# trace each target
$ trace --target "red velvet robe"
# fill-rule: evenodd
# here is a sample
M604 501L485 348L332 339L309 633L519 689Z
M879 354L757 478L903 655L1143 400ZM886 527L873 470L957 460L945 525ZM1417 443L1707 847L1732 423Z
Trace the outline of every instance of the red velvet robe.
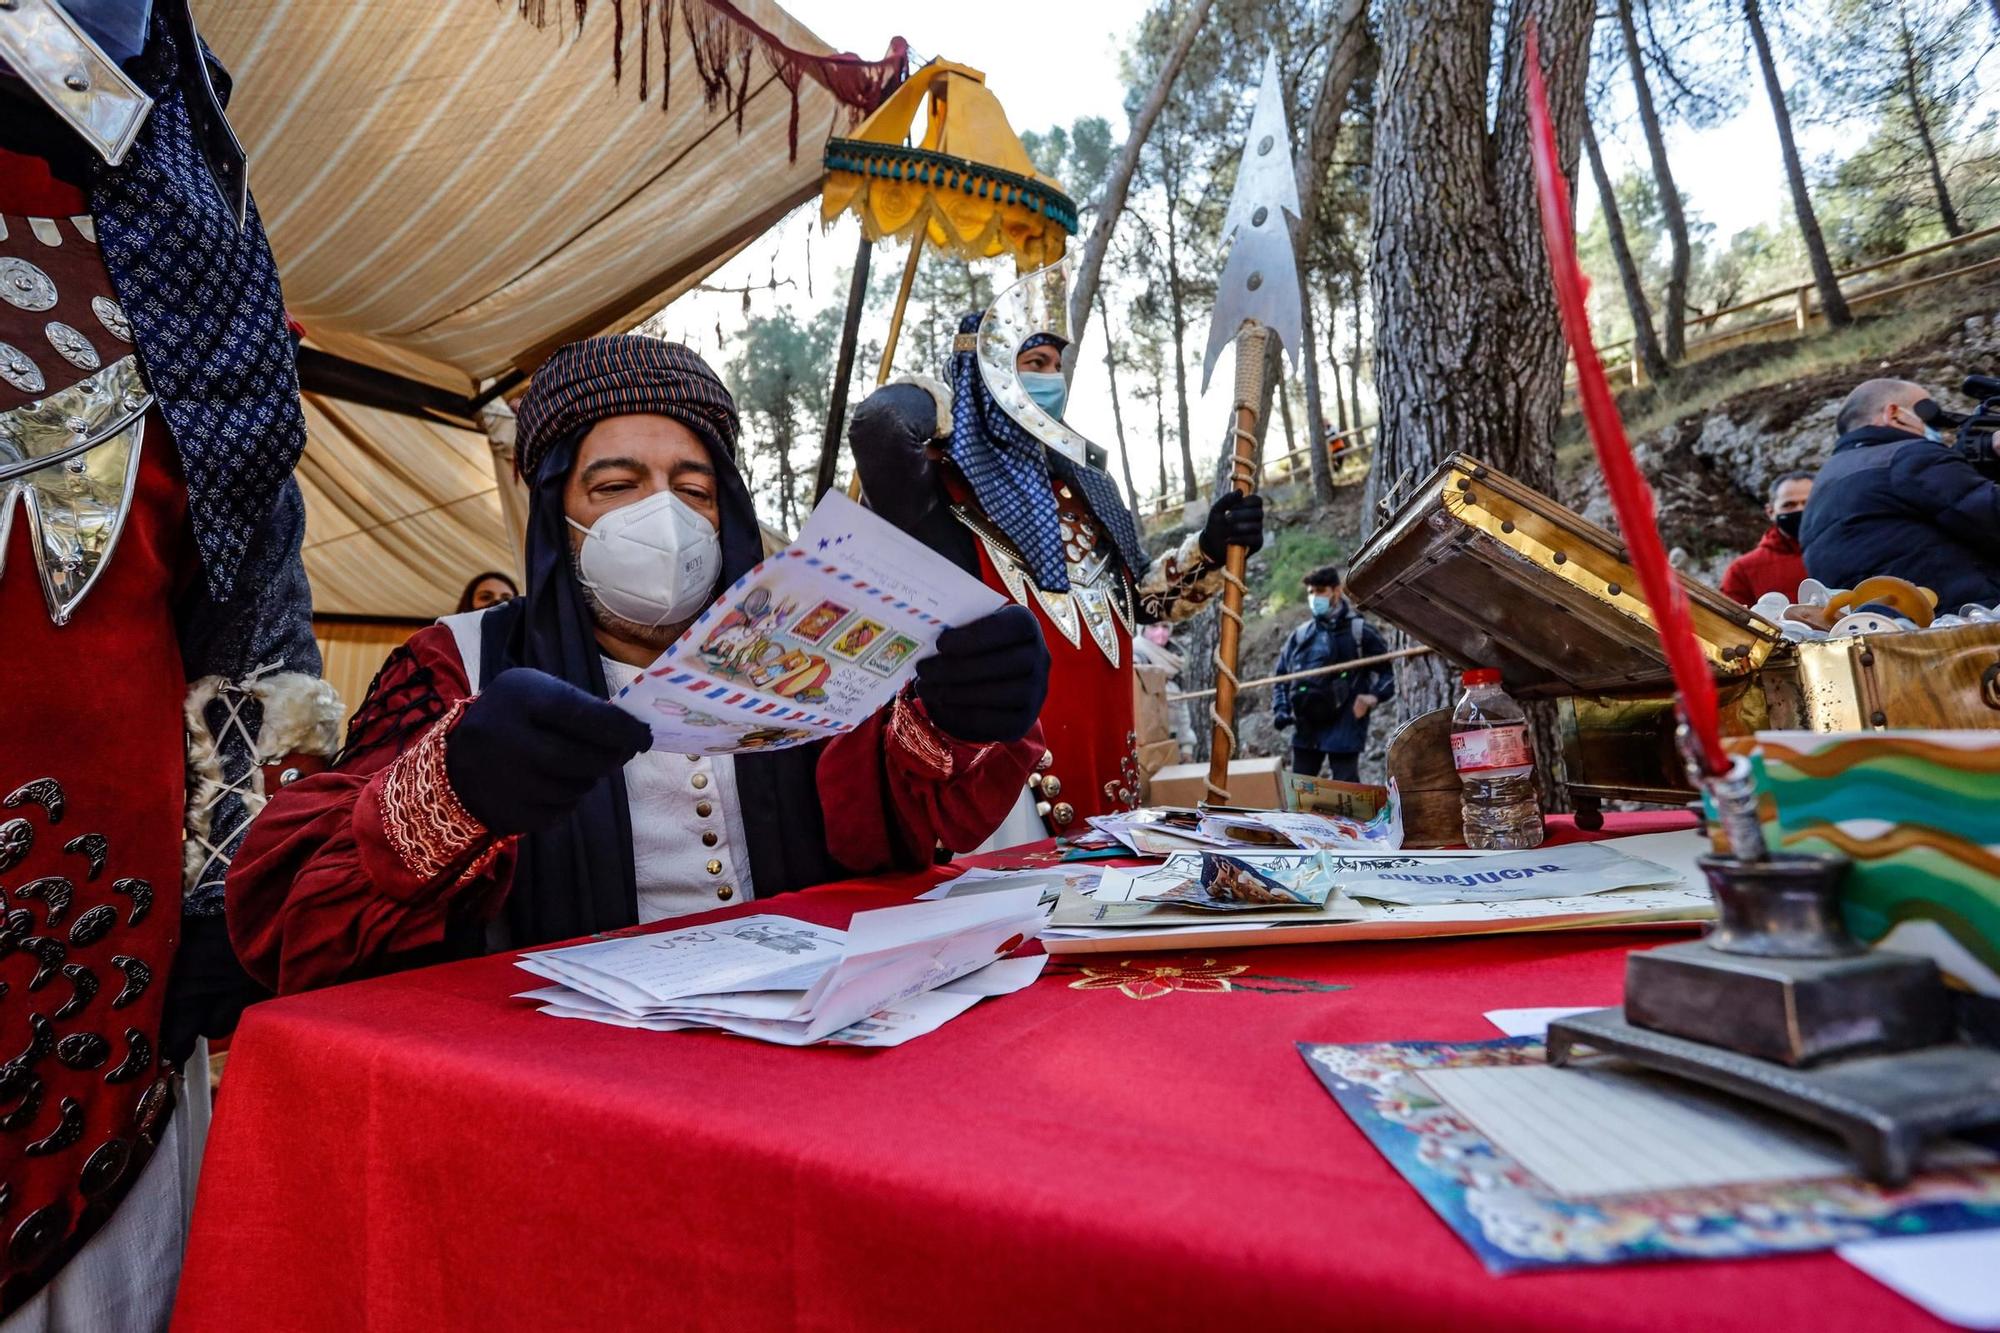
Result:
M413 722L406 735L290 786L274 798L251 827L227 879L227 911L233 941L250 974L282 994L393 968L398 958L444 942L448 923L465 918L491 919L500 909L512 879L516 839L492 837L459 806L443 776L443 741L469 696L467 674L450 630L434 625L409 640L410 657L393 659L371 691L371 700L393 697L423 671L446 710L441 720ZM920 704L904 702L828 743L819 760L818 785L830 853L856 874L928 863L934 848L969 851L998 826L1042 751L1039 729L1011 745L970 745L943 736L924 719Z

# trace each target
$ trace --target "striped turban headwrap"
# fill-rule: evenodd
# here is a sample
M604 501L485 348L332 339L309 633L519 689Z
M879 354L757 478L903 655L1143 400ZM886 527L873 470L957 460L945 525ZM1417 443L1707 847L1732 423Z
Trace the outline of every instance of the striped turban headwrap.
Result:
M720 456L733 460L740 425L733 399L717 375L697 354L680 344L640 335L612 335L564 345L541 366L517 407L516 465L521 475L532 480L551 447L604 419L621 415L650 414L669 417L688 427Z

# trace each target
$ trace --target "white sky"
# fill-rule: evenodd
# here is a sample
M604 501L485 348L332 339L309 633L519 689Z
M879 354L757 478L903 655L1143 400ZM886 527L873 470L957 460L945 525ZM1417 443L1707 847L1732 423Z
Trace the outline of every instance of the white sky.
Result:
M836 48L878 55L892 33L906 36L917 59L939 56L981 69L1019 133L1098 114L1110 120L1119 141L1127 131L1117 53L1148 7L1147 0L1072 0L1055 35L983 5L924 3L857 3L853 0L786 0L788 10ZM1760 85L1735 119L1707 131L1670 130L1669 149L1677 180L1698 217L1713 224L1718 243L1746 226L1778 219L1790 210L1778 143ZM845 296L838 273L853 257L857 234L851 217L822 234L814 200L709 280L718 287L762 283L774 273L796 284L779 292L752 294L751 313L771 314L781 301L802 315ZM683 338L705 354L725 360L745 319L742 296L696 292L665 312L665 333ZM1066 420L1113 452L1112 474L1119 472L1109 388L1103 364L1103 324L1093 319L1080 355ZM1216 370L1215 391L1191 406L1197 465L1211 458L1223 434L1228 408L1228 355ZM1121 382L1123 410L1141 496L1155 489L1154 418ZM1645 148L1635 128L1604 143L1614 178L1640 161ZM1839 147L1840 130L1802 127L1801 146L1808 160ZM906 337L897 357L898 369L935 369L945 349L913 348ZM1189 329L1190 385L1198 390L1206 322ZM1575 191L1583 223L1596 211L1595 192L1585 172ZM873 264L899 270L905 250L895 244L876 248ZM881 339L886 329L864 327L862 337Z

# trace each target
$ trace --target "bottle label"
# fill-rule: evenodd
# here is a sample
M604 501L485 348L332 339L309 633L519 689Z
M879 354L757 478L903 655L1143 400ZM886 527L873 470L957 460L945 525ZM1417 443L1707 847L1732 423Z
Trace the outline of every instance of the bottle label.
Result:
M1455 768L1462 774L1520 767L1532 764L1533 760L1525 722L1454 733L1450 738Z

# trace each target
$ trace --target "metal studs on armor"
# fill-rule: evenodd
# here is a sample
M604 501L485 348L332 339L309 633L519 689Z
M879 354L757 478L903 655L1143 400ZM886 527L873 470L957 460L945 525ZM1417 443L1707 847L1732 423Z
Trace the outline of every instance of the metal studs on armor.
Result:
M133 341L130 321L116 301L101 295L92 298L91 308L98 321L113 336L121 341L129 343Z
M112 1002L112 1008L123 1008L140 998L152 979L152 969L141 960L127 955L114 955L111 960L112 965L126 975L126 983Z
M45 876L22 885L14 891L18 898L43 901L46 906L45 924L51 928L62 923L74 901L74 884L64 876Z
M4 873L20 863L32 848L34 839L32 826L24 819L15 818L0 823L0 873Z
M39 1077L29 1075L26 1079L26 1085L22 1094L24 1099L16 1109L0 1116L0 1131L15 1132L25 1129L38 1114L45 1096L45 1085Z
M79 1178L79 1189L88 1198L100 1197L112 1190L123 1176L131 1159L131 1144L125 1140L113 1138L100 1145L86 1161Z
M69 936L70 946L77 948L85 948L104 938L117 924L117 909L109 904L98 904L82 914L71 928Z
M110 1054L110 1044L96 1032L74 1032L57 1042L56 1053L57 1059L67 1067L80 1070L94 1069L105 1063Z
M48 310L57 303L57 287L47 273L27 260L16 257L0 257L0 298L19 309L34 312Z
M116 1084L130 1081L144 1075L153 1065L153 1053L149 1041L143 1032L128 1027L124 1033L128 1046L128 1051L123 1061L103 1077L106 1084Z
M81 855L85 857L90 867L86 882L95 882L101 875L108 857L108 840L101 833L85 833L64 844L63 851L67 854Z
M53 1018L59 1021L73 1017L87 1007L99 992L101 985L94 972L82 964L65 964L60 970L62 975L72 983L73 991L71 998L54 1011Z
M69 1214L67 1204L59 1201L29 1214L14 1230L8 1244L8 1258L13 1265L20 1268L32 1267L48 1256L68 1230Z
M1059 796L1062 791L1062 783L1058 776L1051 773L1043 777L1042 790L1046 796L1053 798Z
M20 391L27 393L41 393L47 386L47 381L34 361L13 345L0 342L0 379Z
M149 1146L156 1144L160 1132L175 1101L172 1078L162 1076L140 1098L135 1119L139 1141Z
M44 335L55 350L74 367L87 371L94 371L102 367L102 361L89 339L74 327L60 321L49 321L44 327Z
M1069 802L1058 802L1053 807L1048 817L1059 827L1065 827L1074 821L1075 815L1074 807Z
M41 806L47 814L51 824L60 824L67 801L60 786L53 778L39 778L26 783L16 789L0 802L0 806L10 809L17 809L30 802Z
M72 1146L81 1139L85 1126L85 1118L81 1102L66 1096L61 1100L58 1123L48 1135L25 1145L23 1151L26 1156L40 1156L54 1154Z
M58 975L58 971L66 955L66 949L60 941L47 937L31 936L21 941L20 949L35 958L40 965L26 987L30 992L39 991Z
M130 927L136 927L148 916L154 899L154 892L149 882L139 878L123 878L113 882L111 892L131 897L133 905L125 923Z

